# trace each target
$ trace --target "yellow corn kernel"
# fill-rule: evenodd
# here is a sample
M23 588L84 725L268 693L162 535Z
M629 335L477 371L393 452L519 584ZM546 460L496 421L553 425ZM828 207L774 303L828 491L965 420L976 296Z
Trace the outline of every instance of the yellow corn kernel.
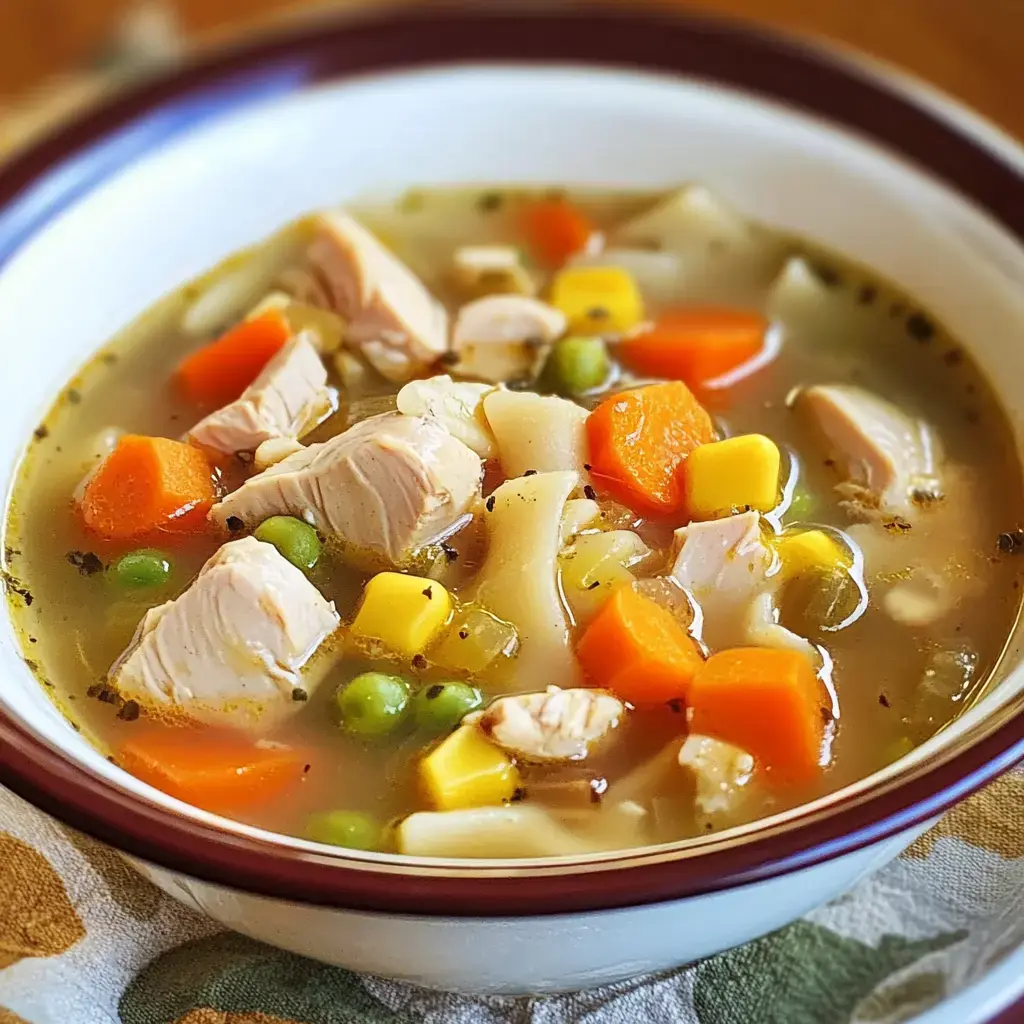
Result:
M632 276L626 271L617 267L576 267L563 270L555 276L551 290L551 303L568 317L570 332L595 333L625 333L638 325L644 319L644 304L638 287Z
M709 518L738 509L749 508L765 512L775 508L779 497L780 452L774 442L762 435L753 434L739 436L699 446L688 457L683 465L684 481L688 509L693 518Z
M849 553L834 537L823 529L785 531L777 542L777 549L781 562L781 574L784 579L789 579L815 571L825 573L838 569L850 569L853 560Z
M384 572L373 577L365 586L361 605L351 627L352 637L378 640L387 648L407 657L420 653L432 642L444 627L451 613L452 601L445 587L432 579L392 572Z
M491 743L475 725L462 725L420 762L421 779L432 803L438 810L452 810L495 805L511 800L520 783L518 771L505 753Z

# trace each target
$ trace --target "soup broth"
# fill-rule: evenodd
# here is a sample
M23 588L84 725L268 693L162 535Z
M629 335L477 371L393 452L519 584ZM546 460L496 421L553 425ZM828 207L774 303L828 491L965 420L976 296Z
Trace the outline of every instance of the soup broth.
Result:
M897 759L956 718L991 674L1017 614L1022 482L1012 434L994 395L961 344L893 285L817 246L746 222L700 188L667 193L507 189L410 190L395 202L354 204L348 211L444 306L453 325L440 350L397 366L414 331L364 323L409 297L373 281L392 269L374 255L360 265L362 298L340 295L332 264L315 262L317 218L308 218L169 296L108 344L62 392L31 440L8 507L4 577L26 660L70 720L105 754L171 794L274 831L347 845L444 856L560 854L677 840L756 819L836 790ZM310 658L296 667L277 659L250 719L234 713L255 691L231 692L230 654L197 618L176 634L192 656L217 660L217 671L182 667L165 648L127 682L142 649L169 622L146 612L204 587L203 563L253 534L299 566L304 543L320 557L276 583L284 611L312 630L303 600L331 602ZM209 464L211 499L241 510L253 480L282 452L352 436L337 514L272 507L285 539L258 514L218 516L185 500L157 529L127 533L93 513L128 437L187 439ZM183 360L220 342L244 320L312 339L328 378L300 433L229 451L204 443L196 424L236 398L255 373L217 404L183 387ZM404 446L426 445L424 421L482 473L450 523L422 529L400 554L329 524L369 515L368 537L392 531L429 477L454 502L441 455L412 464ZM208 616L261 616L264 597L249 565L209 569L241 598L208 606ZM663 430L673 457L633 444L662 414L654 399L670 386L706 411L714 433L696 438L689 404L670 411ZM564 517L554 563L536 554L559 524L515 518L514 502L576 510L576 530ZM399 430L417 415L410 441L393 434L365 462L358 431ZM532 394L557 395L581 411L549 415L516 403ZM508 423L499 428L487 390L502 359ZM466 307L500 294L495 323L473 324ZM517 566L498 550L518 530L533 547ZM487 385L444 406L446 376ZM632 401L642 414L624 449L610 450ZM364 481L379 510L360 513L350 491ZM429 408L407 381L443 381ZM554 592L554 631L530 607ZM251 779L237 794L218 776L226 767ZM528 465L534 425L553 441ZM699 531L754 522L739 540ZM152 473L117 493L130 504ZM325 504L332 494L320 483L301 492ZM708 508L704 493L728 495L727 507ZM246 621L224 625L244 640ZM774 497L760 499L766 472ZM264 652L262 633L245 650Z

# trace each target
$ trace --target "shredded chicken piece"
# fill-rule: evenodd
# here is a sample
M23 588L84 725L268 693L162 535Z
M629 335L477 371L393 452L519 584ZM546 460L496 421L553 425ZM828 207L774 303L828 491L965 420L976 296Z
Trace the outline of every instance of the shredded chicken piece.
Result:
M591 689L561 689L552 685L545 692L503 697L493 702L479 717L478 724L496 744L513 754L535 761L581 760L586 757L591 747L603 739L617 727L626 710L623 703L609 694Z

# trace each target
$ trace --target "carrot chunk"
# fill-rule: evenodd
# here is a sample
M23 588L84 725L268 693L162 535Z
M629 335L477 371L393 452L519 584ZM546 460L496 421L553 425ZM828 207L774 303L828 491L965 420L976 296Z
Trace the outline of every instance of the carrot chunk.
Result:
M767 323L760 314L739 310L716 308L672 309L660 315L649 330L641 332L625 340L620 349L624 359L633 369L646 374L685 381L690 387L698 387L737 368L760 352L763 346Z
M158 532L183 533L200 531L205 524L206 516L216 497L210 464L204 454L193 446L166 438L125 435L87 483L81 504L81 513L87 529L111 541L131 540Z
M553 199L535 202L527 207L522 218L522 231L531 254L538 262L552 268L560 267L572 256L585 250L595 232L595 226L587 215L563 199Z
M251 320L242 322L214 341L185 358L177 368L176 379L181 392L188 400L205 407L219 407L236 400L257 377L264 367L291 337L291 329L280 311L271 310Z
M637 512L655 515L667 515L680 512L685 504L684 484L680 468L689 453L700 445L714 440L716 435L710 417L683 382L669 382L626 391L609 397L589 415L586 425L589 447L589 463L596 482L621 502Z
M308 757L305 751L282 747L259 747L244 737L213 731L183 728L164 728L150 730L126 742L117 753L118 764L136 777L171 796L206 810L220 813L272 802L301 780Z
M692 681L703 662L698 645L668 611L650 599L639 594L628 584L615 590L588 627L577 646L577 655L584 670L597 684L635 705L651 705L686 697Z
M689 691L690 727L693 732L718 738L748 751L772 776L782 782L806 782L819 773L824 729L824 691L807 656L797 651L763 648L743 648L722 651L711 656L696 675Z

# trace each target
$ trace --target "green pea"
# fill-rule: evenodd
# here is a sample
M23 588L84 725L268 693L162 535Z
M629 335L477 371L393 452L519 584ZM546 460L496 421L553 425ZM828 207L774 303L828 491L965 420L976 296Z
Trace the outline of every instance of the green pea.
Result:
M808 490L798 484L794 490L790 504L785 514L788 519L796 521L806 521L811 518L817 507L817 500Z
M409 689L407 683L399 677L377 672L367 672L357 676L337 691L336 700L343 728L350 733L369 737L386 735L396 729L405 717L409 702Z
M124 555L110 567L109 571L116 584L125 589L133 590L155 588L165 585L169 580L172 570L172 564L166 555L156 549L142 549Z
M312 815L307 821L306 834L312 841L353 849L369 851L378 849L381 841L382 829L378 821L369 815L358 811L336 810Z
M288 516L275 516L266 520L255 530L254 535L257 540L271 544L290 562L304 571L309 571L315 566L321 555L322 546L314 528L301 520Z
M604 342L600 338L570 337L558 342L554 347L548 360L547 369L551 385L554 390L569 394L578 394L600 387L606 380L610 371L610 362Z
M457 726L466 715L481 706L483 701L480 691L471 685L460 682L425 685L417 691L412 700L413 717L418 728L434 733L446 732Z

